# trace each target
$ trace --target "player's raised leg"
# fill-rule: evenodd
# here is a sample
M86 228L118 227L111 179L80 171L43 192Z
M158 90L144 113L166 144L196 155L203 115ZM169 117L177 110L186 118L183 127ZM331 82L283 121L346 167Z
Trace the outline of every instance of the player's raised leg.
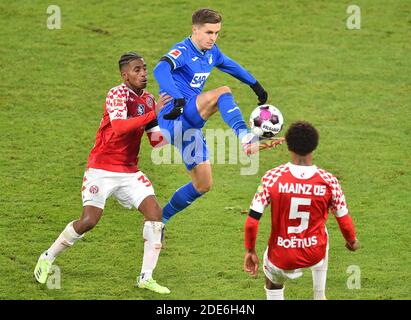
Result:
M247 134L248 130L239 108L235 103L229 87L225 86L199 94L196 98L195 105L191 100L187 105L184 111L184 116L191 125L195 125L196 129L201 129L205 122L215 113L216 113L219 109L225 122L232 128L236 135L240 138ZM205 142L201 140L204 146L196 148L196 154L193 159L186 159L184 149L181 151L187 167L191 175L192 181L176 190L170 200L163 208L163 224L167 223L170 218L187 207L198 198L211 189L212 182L211 165L208 159ZM189 165L186 160L194 160ZM197 154L198 150L201 155Z
M68 224L60 235L50 247L50 248L41 254L34 271L34 276L38 282L44 284L46 281L52 265L57 256L69 248L73 246L76 241L84 236L84 233L92 229L97 224L101 217L104 209L92 206L85 206L81 217L79 220L73 221Z
M205 92L197 96L196 104L199 115L206 121L213 114L219 111L223 119L228 126L232 128L234 132L240 141L244 152L248 155L255 153L262 149L271 148L276 146L282 143L282 140L274 140L267 143L260 143L258 137L249 131L240 109L235 102L231 90L228 86L223 86L216 89Z
M162 211L154 195L148 195L141 203L138 208L139 211L143 213L145 220L143 229L144 247L144 252L142 266L140 275L138 278L136 286L143 289L147 289L160 294L169 294L170 290L166 287L160 285L154 280L152 276L158 260L162 245L161 241L162 229L163 225L161 221Z
M244 134L246 134L248 129L243 117L240 109L235 102L231 90L228 86L223 86L216 89L205 92L198 95L196 101L198 111L201 117L206 121L213 114L219 110L223 119L228 126L232 128L235 134L241 139Z
M198 198L211 189L212 183L212 176L211 165L208 160L197 165L190 170L190 174L192 181L183 186L176 190L172 197L163 209L163 224L167 223L170 218L187 207Z

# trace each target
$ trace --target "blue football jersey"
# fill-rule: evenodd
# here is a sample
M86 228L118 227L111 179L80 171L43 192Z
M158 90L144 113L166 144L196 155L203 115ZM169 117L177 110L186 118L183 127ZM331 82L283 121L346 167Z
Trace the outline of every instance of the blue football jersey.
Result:
M243 82L250 85L256 82L255 78L246 70L234 61L222 53L216 44L209 50L202 51L197 48L189 37L171 47L173 48L164 56L169 58L173 64L174 68L171 72L172 77L177 88L187 101L193 96L200 94L212 69L217 66L221 71L227 72ZM160 82L160 92L167 91L162 88Z

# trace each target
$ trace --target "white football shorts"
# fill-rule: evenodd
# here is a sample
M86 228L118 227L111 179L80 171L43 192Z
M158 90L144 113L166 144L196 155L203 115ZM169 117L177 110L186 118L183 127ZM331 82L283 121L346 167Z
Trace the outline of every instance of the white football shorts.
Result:
M293 280L298 278L303 275L303 269L284 270L277 267L268 259L268 248L264 251L263 265L263 269L264 273L269 280L273 283L278 284L284 284L288 280ZM314 271L317 270L322 270L326 271L328 268L328 243L327 245L326 256L321 261L314 265L308 268Z
M89 205L104 209L105 204L107 199L112 195L117 199L120 204L126 208L130 209L133 207L138 208L144 199L148 196L155 194L152 184L142 171L139 171L135 173L125 173L113 172L100 169L88 168L84 174L82 190L82 196L83 206Z

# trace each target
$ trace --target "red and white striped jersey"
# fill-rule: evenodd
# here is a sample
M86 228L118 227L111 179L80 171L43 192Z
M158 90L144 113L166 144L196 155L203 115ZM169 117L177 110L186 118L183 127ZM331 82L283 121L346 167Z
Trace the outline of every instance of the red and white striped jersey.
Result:
M338 217L342 217L348 213L345 197L338 181L332 174L315 166L300 166L288 163L268 171L263 177L251 204L250 208L256 212L263 213L266 207L271 203L271 232L268 244L268 258L277 267L286 270L308 267L317 263L325 257L328 240L326 225L329 208Z
M148 130L157 125L157 120L153 118L154 120L148 124L137 129L124 134L116 134L112 128L111 121L118 119L127 119L144 115L154 110L155 106L155 100L153 95L146 91L139 95L137 94L123 83L111 89L107 95L105 104L103 117L96 135L96 141L94 146L89 155L87 167L90 168L102 169L115 172L138 172L138 156L142 136L145 130Z

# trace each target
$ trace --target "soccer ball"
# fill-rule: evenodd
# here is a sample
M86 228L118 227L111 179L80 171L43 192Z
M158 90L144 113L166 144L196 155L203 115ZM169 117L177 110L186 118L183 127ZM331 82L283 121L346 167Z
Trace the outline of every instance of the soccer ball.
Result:
M249 124L252 132L258 136L262 138L271 138L277 135L281 130L283 126L283 117L281 111L277 108L271 105L266 104L258 106L256 109L254 109L250 116Z

